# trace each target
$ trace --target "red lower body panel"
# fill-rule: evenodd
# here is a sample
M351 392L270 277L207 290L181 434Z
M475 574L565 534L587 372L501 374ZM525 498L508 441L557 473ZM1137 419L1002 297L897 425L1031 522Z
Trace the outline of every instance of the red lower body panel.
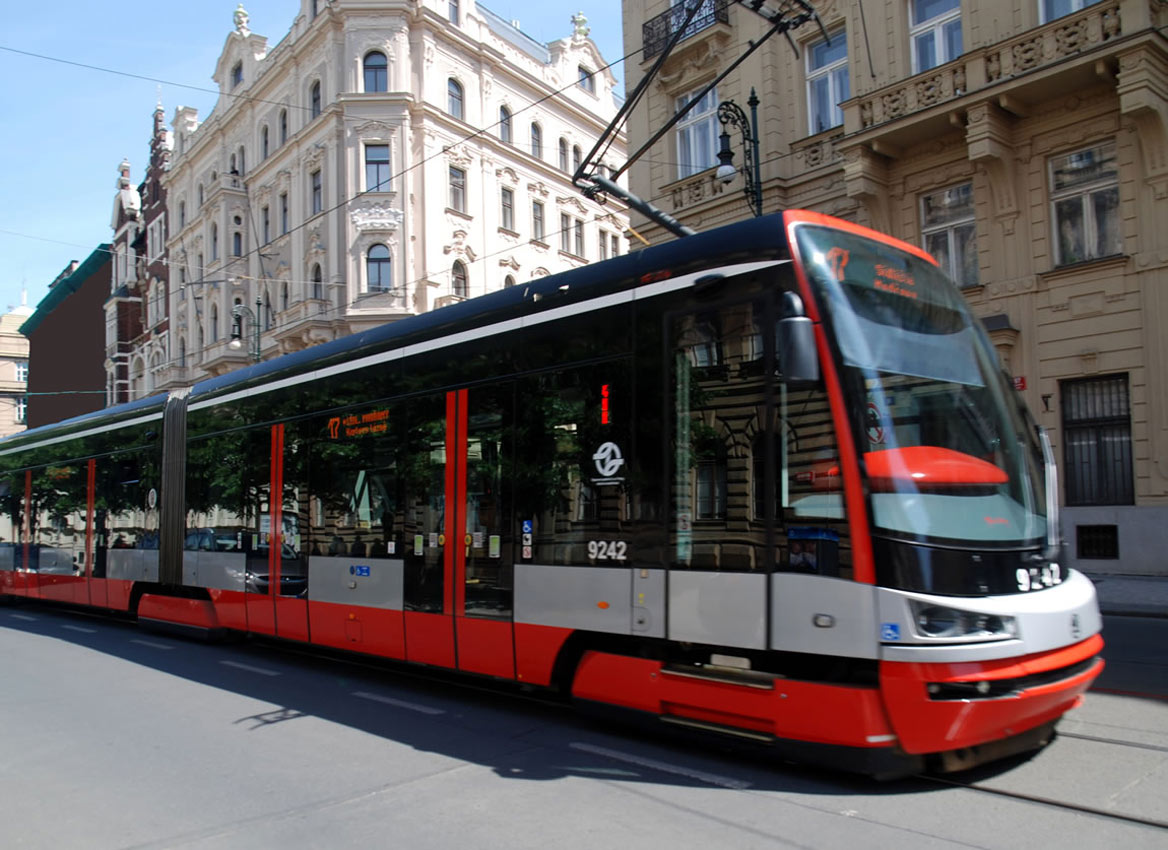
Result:
M661 662L588 651L580 663L573 687L574 697L660 715L799 741L862 748L889 746L895 742L876 689L783 680L776 680L773 687L758 687L686 675L663 668Z
M404 621L402 611L378 609L323 602L311 602L309 606L309 620L313 643L335 648L351 650L396 659L405 659Z
M551 686L554 664L564 643L572 633L571 629L515 623L514 627L515 641L515 663L517 680L537 686Z
M512 622L506 621L459 617L456 622L458 646L458 664L460 670L506 679L515 679L515 673Z
M996 698L939 700L929 699L928 684L1020 679L1073 666L1097 656L1103 647L1102 637L1096 636L1061 650L996 661L952 664L882 662L880 670L881 686L888 712L903 749L910 753L940 752L973 746L1013 736L1054 720L1080 703L1083 695L1104 667L1101 659L1087 668L1057 681L1022 688L1015 694Z
M211 630L221 627L212 601L167 597L148 594L142 596L139 604L138 613L139 618L177 624Z
M217 619L222 627L243 632L247 630L247 602L248 594L242 592L217 589L208 589L208 593L213 603Z
M408 661L450 668L456 668L454 629L453 617L443 614L430 614L415 612L404 612L404 624L406 655Z

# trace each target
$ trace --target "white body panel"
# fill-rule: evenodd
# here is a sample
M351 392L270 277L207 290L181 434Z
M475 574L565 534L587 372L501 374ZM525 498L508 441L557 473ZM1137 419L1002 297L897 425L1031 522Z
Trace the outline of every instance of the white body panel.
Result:
M312 558L308 581L308 597L311 601L358 605L380 609L399 610L403 608L404 561L400 559L370 559L350 556L336 557L317 557Z
M842 579L797 573L777 573L772 576L771 597L772 603L771 648L783 651L865 658L876 658L878 651L877 641L875 587Z
M669 638L687 642L746 648L765 649L767 644L766 628L767 576L760 574L734 573L716 573L675 570L669 574Z

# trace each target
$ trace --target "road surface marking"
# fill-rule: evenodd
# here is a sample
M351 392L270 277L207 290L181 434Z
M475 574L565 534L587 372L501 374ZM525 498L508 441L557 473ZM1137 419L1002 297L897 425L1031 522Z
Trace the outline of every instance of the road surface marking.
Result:
M66 624L61 627L65 629L82 633L93 634L98 630L80 626Z
M744 781L705 772L588 744L572 742L570 748L666 773L683 776L728 789L741 790L751 787L750 783Z
M149 647L164 650L171 650L175 647L166 644L142 639L131 639L130 642Z
M34 622L38 620L37 617L21 614L13 614L9 615L14 619L17 619L25 621Z
M444 710L409 702L404 701L367 692L353 692L353 696L375 701L421 713L431 715L440 715L446 713Z
M219 663L223 665L232 667L250 672L272 677L281 675L280 672L253 666L238 662L227 660L221 660Z

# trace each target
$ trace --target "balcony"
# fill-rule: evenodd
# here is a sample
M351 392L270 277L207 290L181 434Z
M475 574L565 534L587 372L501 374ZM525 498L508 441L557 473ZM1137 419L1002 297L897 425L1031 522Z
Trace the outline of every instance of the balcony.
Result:
M664 49L669 40L685 19L686 9L684 5L678 5L645 22L642 27L643 48L641 61L646 62L660 54ZM729 24L728 8L732 0L705 0L684 32L682 41L718 23Z
M1060 91L1073 91L1099 80L1099 48L1119 40L1127 31L1120 21L1120 2L1098 3L993 45L970 51L953 61L853 99L844 105L847 132L882 138L885 126L920 113L920 120L927 120L931 113L956 107L964 96L998 88L1008 110L1012 101L1021 110L1027 100L1042 100ZM883 139L894 144L903 140ZM941 115L941 124L949 119Z

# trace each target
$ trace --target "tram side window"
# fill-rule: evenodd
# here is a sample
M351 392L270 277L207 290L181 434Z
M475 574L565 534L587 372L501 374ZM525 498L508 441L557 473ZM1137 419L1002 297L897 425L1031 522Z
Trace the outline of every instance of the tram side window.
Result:
M771 433L775 436L776 504L781 507L781 522L777 532L778 553L777 567L781 570L847 577L851 576L852 552L847 520L837 438L826 393L821 384L811 388L779 385L777 393L776 425Z
M13 570L21 562L17 549L21 541L23 518L24 473L0 475L0 570Z
M618 565L628 562L631 548L631 503L638 470L630 458L632 415L628 362L612 361L587 367L544 374L518 382L514 469L516 521L522 534L532 534L530 555L521 547L521 560L546 565Z
M32 566L43 573L78 574L84 571L84 556L86 543L88 466L84 460L74 460L46 466L33 471L32 490L34 497L32 515L32 540L36 548Z
M767 391L765 370L760 368L764 354L759 328L765 314L763 301L747 301L673 317L669 323L672 346L671 380L674 417L672 432L673 517L671 527L672 566L708 570L759 570L767 568L766 519L756 515L751 487L753 438L764 428Z
M158 550L159 546L159 526L158 499L160 474L156 453L143 451L127 453L97 459L95 467L95 546L94 577L125 577L117 574L122 567L117 556L111 565L107 550L142 549Z
M403 482L393 435L386 431L368 432L346 436L343 423L334 438L328 435L314 445L310 469L313 508L309 511L309 554L315 556L379 558L401 557L404 543Z
M250 551L258 546L259 519L262 512L261 499L265 497L270 480L270 445L267 428L245 431L237 431L189 441L186 473L186 530L184 549L191 551L226 552Z

